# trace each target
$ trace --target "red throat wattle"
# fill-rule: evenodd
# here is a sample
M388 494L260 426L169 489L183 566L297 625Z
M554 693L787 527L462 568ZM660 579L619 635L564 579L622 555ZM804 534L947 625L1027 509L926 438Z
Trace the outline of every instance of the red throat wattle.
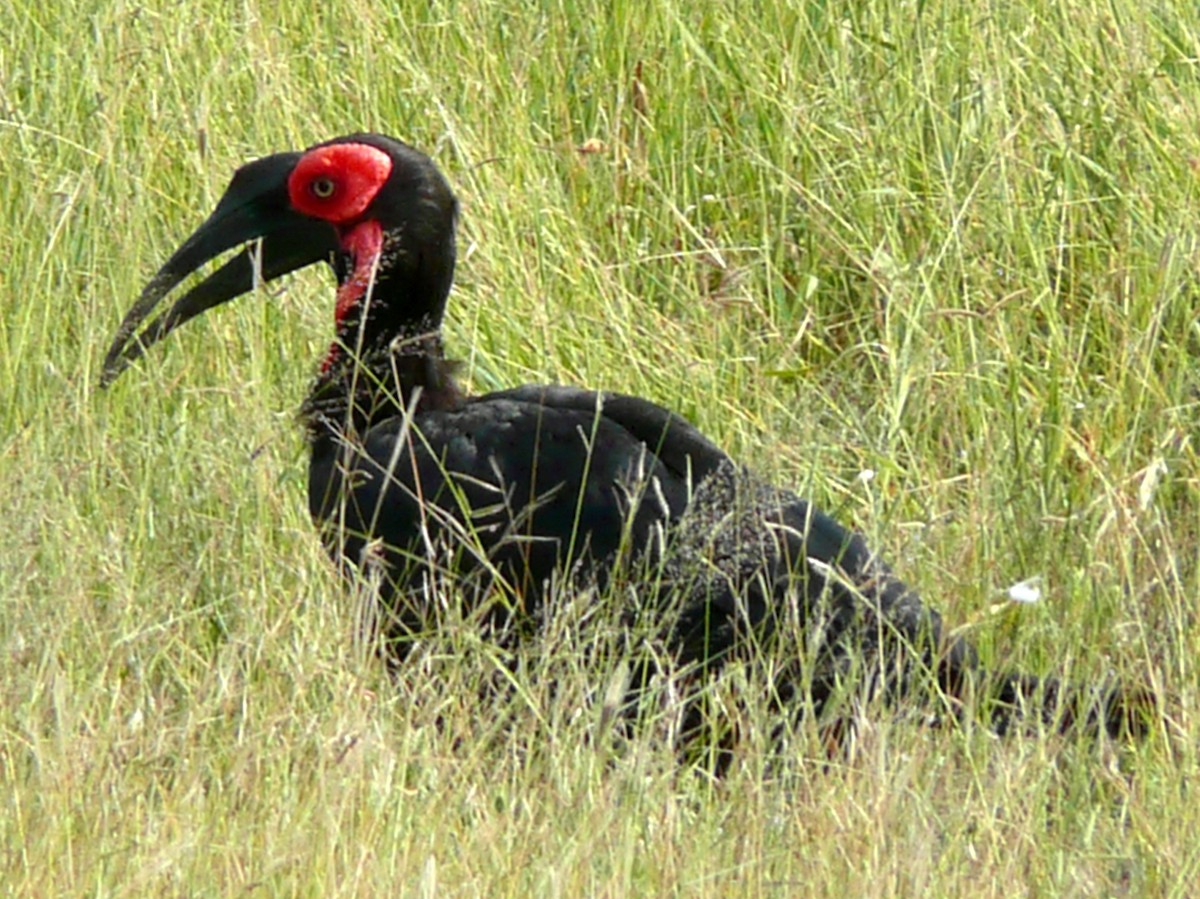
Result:
M349 230L341 238L342 248L348 252L354 261L353 273L338 287L335 311L335 329L339 332L345 319L362 301L369 291L377 268L383 245L383 233L381 225L375 220L367 220ZM331 346L321 366L321 373L327 372L340 355L341 345L336 340Z
M367 220L352 228L341 237L342 248L349 253L354 261L353 271L344 283L338 287L335 311L335 325L339 327L353 308L361 302L369 289L377 267L383 244L383 233L381 225L375 220Z

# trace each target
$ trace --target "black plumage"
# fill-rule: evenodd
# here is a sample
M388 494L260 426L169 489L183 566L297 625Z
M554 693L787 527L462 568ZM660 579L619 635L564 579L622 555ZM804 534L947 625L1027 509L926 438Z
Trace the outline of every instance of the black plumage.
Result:
M448 584L463 604L491 603L493 624L541 617L559 589L595 588L601 597L615 580L634 586L629 618L647 619L676 665L712 670L739 652L762 652L785 621L821 629L820 669L796 675L819 706L851 658L858 658L893 693L913 670L926 670L951 697L981 681L998 702L993 724L1003 730L1014 707L1031 698L1049 718L1058 704L1066 725L1081 715L1114 733L1129 727L1129 710L1120 691L1076 691L1072 708L1061 707L1058 685L1016 675L980 680L974 651L963 640L943 642L940 618L851 532L790 492L774 488L745 471L680 416L644 399L560 386L527 386L469 398L461 392L443 351L440 330L454 269L457 201L429 157L390 137L362 133L251 163L239 170L216 210L156 275L122 325L106 360L103 381L108 384L129 362L188 318L249 290L255 283L321 260L330 263L339 281L335 337L301 413L311 441L309 507L332 557L349 570L372 565L392 660L400 663L410 642L433 625L434 594ZM260 239L188 293L136 337L141 321L184 276L223 251Z

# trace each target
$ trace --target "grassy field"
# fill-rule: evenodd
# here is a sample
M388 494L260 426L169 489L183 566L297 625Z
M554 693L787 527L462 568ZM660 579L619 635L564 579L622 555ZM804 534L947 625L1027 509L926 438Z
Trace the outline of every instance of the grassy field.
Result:
M0 6L0 609L0 888L14 895L597 896L646 895L1191 895L1200 879L1200 806L1196 801L1200 372L1200 6L1184 3L901 0L469 3L126 3L8 0ZM722 782L680 766L654 735L608 753L569 632L553 635L524 661L514 701L495 708L473 697L497 661L469 634L392 683L354 639L355 604L321 553L305 510L306 449L294 416L331 329L333 288L314 270L192 323L107 391L96 389L100 360L122 315L169 252L206 215L241 161L359 129L384 130L431 152L463 200L462 253L446 334L474 390L546 380L638 393L678 409L738 457L859 528L992 664L1086 680L1111 672L1159 690L1169 719L1138 747L924 728L883 713L865 717L849 758L830 765L814 737L780 773L753 738ZM1043 600L1028 606L1004 601L1008 586L1038 577Z

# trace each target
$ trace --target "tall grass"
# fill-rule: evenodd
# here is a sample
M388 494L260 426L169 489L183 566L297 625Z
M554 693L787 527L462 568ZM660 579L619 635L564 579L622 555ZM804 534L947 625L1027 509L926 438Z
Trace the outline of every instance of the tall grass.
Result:
M14 894L281 895L895 895L1188 895L1200 876L1199 818L1187 786L1196 776L1197 416L1197 186L1200 169L1200 12L1192 4L883 2L533 3L10 3L0 18L0 505L6 512L0 563L0 761L4 886ZM118 321L154 269L211 208L234 167L249 158L363 128L395 134L433 153L463 199L462 256L447 337L475 389L551 380L641 394L679 410L738 457L865 531L906 578L995 664L1090 679L1111 670L1168 696L1169 725L1132 750L1035 735L1009 741L867 717L849 759L833 765L802 740L795 770L780 776L753 741L723 782L681 767L652 735L612 752L597 738L596 684L565 635L549 641L561 691L522 673L512 701L488 705L476 687L496 671L495 651L464 632L455 653L429 655L394 683L354 643L354 603L322 557L304 510L305 448L293 416L331 326L331 287L314 271L192 323L104 393L96 389L99 362ZM1003 601L1005 588L1037 576L1045 598L1028 608Z

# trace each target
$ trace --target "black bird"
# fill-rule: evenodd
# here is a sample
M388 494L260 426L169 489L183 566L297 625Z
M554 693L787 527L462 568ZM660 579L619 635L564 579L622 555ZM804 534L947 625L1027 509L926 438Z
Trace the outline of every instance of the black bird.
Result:
M434 626L437 591L490 610L481 617L502 629L516 619L537 621L560 590L594 586L600 596L618 580L633 584L627 620L649 621L676 664L714 671L732 656L760 651L789 622L821 630L821 669L795 675L819 706L853 659L866 659L889 690L897 684L896 671L923 667L951 697L980 682L974 650L963 641L943 641L940 618L852 533L799 497L760 482L679 416L645 399L562 386L525 386L474 397L463 394L443 350L440 329L454 272L457 203L448 183L428 157L398 140L365 132L251 162L238 170L213 213L156 274L122 324L104 362L102 386L183 322L264 282L313 263L329 262L336 276L335 336L301 411L311 444L309 506L327 549L344 568L373 571L392 662L400 662L412 640ZM1084 715L1089 727L1119 733L1129 726L1130 712L1118 691L1071 691L1086 701L1063 703L1058 683L1013 675L985 679L999 730L1027 700L1066 727ZM137 334L154 307L189 274L222 252L248 245Z

